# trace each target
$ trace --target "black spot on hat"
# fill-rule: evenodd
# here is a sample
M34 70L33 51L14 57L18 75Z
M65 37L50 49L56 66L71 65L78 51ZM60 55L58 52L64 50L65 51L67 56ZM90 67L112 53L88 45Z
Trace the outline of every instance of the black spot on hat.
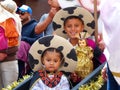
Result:
M61 31L65 34L67 34L65 30L63 30Z
M42 54L43 51L42 50L38 50L38 53L41 54Z
M43 44L44 46L49 47L52 39L53 39L54 36L50 36L43 39L40 39L38 40L39 44Z
M60 18L64 23L65 18Z
M76 53L74 49L73 48L70 52L70 53L67 54L67 56L68 58L73 60L76 61L77 61Z
M61 52L62 52L64 48L63 46L60 46L56 49Z
M83 17L83 15L81 14L77 16L82 19Z
M63 66L66 67L68 66L68 63L66 62L64 62Z
M30 53L28 54L29 58L29 63L31 68L34 69L35 65L37 65L39 62L39 60L35 59L34 58Z
M73 7L71 8L65 8L64 10L68 12L68 14L73 14L75 9L78 7Z
M54 22L53 23L54 28L53 26L54 30L55 30L62 27L61 26L61 25Z
M93 30L95 27L95 21L91 21L93 22L87 23L87 26L92 28Z

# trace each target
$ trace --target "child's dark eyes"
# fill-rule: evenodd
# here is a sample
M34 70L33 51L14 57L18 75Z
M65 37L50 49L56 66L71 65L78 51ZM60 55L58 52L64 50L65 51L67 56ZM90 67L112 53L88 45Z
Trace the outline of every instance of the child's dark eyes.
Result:
M73 25L67 25L67 28L71 28L72 26ZM79 24L75 24L74 26L77 27L79 27Z
M48 59L46 60L49 62L52 60Z
M51 62L51 60L49 59L47 59L47 62ZM56 63L59 61L57 60L52 61Z
M67 28L70 28L71 26L72 25L68 25Z
M75 25L75 27L79 27L79 25Z
M59 61L58 60L54 60L55 63Z

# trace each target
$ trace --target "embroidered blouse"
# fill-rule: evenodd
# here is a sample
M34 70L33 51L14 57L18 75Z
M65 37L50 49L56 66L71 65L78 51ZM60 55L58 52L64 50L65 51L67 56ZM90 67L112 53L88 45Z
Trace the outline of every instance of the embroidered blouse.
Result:
M30 90L70 90L70 86L68 81L66 77L62 72L58 72L58 74L57 75L53 75L47 74L47 77L45 77L45 73L41 72L43 71L39 71L33 76L33 79L36 79L32 81L32 82Z

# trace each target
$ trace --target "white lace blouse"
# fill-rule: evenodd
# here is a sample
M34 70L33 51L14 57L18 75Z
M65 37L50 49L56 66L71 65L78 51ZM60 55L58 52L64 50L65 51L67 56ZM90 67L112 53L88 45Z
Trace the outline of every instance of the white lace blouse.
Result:
M33 86L30 90L70 90L70 86L68 81L66 77L63 75L62 75L61 79L59 83L59 84L52 88L49 87L44 84L41 79L39 79L35 82ZM51 77L50 75L49 77Z

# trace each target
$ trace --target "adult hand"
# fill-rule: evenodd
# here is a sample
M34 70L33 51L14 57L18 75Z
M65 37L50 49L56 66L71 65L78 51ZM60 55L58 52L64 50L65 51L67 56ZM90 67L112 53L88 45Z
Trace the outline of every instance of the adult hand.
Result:
M98 46L103 52L105 48L105 44L103 40L101 40L100 42L99 40Z
M8 55L4 53L0 53L0 61L4 60L7 56Z
M98 46L103 52L106 46L103 40L103 36L102 33L99 33L98 36Z
M107 71L106 73L107 69L108 68L104 67L103 68L101 72L102 76L105 81L107 80Z
M58 11L59 10L55 8L51 8L49 12L49 15L52 19Z

